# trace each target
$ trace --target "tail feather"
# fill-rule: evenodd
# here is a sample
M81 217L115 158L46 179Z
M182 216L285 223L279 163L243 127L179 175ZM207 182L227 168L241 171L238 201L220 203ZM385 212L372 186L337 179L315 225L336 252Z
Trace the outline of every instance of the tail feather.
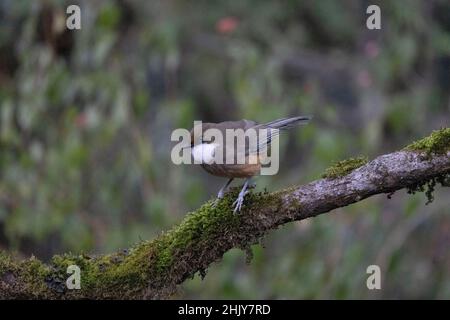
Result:
M298 117L284 118L279 119L263 124L260 125L261 128L271 128L275 129L284 130L290 129L299 125L305 124L309 122L312 118L313 117L307 116L296 116Z
M296 126L308 123L312 118L311 116L296 116L298 117L286 118L278 119L273 121L255 126L256 129L278 129L276 130L269 130L268 134L265 140L259 142L256 148L248 151L250 153L256 153L266 148L271 142L274 137L278 135L280 130L287 130L296 127Z

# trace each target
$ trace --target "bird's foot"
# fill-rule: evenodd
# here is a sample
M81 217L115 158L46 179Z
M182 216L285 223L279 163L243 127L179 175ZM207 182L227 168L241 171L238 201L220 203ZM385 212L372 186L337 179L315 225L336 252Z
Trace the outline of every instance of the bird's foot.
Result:
M228 187L233 180L233 178L230 178L227 183L219 190L217 197L214 201L212 205L213 208L215 208L220 201L225 195L225 193Z
M240 212L243 204L244 202L245 195L249 193L249 191L247 190L242 190L239 194L237 199L235 200L233 204L234 208L233 212L236 213Z
M219 203L223 197L218 197L215 199L214 200L212 204L212 208L215 208Z
M212 206L214 208L216 207L221 200L225 195L225 190L223 189L221 189L218 194L215 200L213 201Z

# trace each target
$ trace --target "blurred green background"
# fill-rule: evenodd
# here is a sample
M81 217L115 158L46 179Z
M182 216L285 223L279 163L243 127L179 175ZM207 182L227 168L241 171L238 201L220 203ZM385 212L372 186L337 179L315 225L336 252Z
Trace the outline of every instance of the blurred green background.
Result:
M154 1L28 1L0 0L0 248L27 258L32 254L46 261L54 254L66 252L111 252L154 237L181 220L185 214L215 195L224 181L193 166L175 166L170 160L170 131L180 127L190 128L195 120L212 122L245 118L260 121L295 115L314 115L314 122L282 136L279 175L257 178L258 190L273 190L314 180L333 162L366 153L370 158L398 149L438 128L450 126L450 4L449 0L399 1L188 1L176 0ZM425 207L426 197L398 192L389 201L383 194L314 219L290 224L266 236L263 246L253 246L254 259L246 265L245 253L237 249L226 253L222 261L211 266L203 282L198 276L184 284L177 298L272 298L283 299L316 298L450 298L450 201L448 190L437 189L434 202ZM79 4L82 15L82 30L69 31L65 27L65 10L68 4ZM371 4L381 5L382 30L366 29L366 7ZM382 290L368 291L366 268L375 263L382 269Z

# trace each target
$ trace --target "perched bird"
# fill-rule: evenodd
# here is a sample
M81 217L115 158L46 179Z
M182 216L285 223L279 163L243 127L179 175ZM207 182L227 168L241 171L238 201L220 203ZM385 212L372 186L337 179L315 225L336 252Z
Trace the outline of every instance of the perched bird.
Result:
M311 117L307 116L299 116L295 117L278 119L267 123L259 124L254 121L245 120L235 121L228 121L217 123L202 123L201 134L200 138L195 136L195 126L191 131L191 143L190 147L193 158L198 161L207 172L213 175L228 178L227 182L219 191L217 196L216 203L223 197L228 187L235 178L246 178L245 182L236 200L233 204L235 213L240 211L244 202L245 195L248 193L248 188L252 177L260 174L263 157L267 154L267 148L270 148L272 140L281 131L293 128L299 125L308 123ZM215 129L225 138L227 129L235 130L240 128L244 133L251 129L257 132L262 129L266 130L266 135L259 136L258 140L256 145L252 145L245 141L241 140L236 143L235 139L223 141L216 140L206 141L202 138L204 134L209 129ZM225 157L232 151L235 159L240 155L245 159L245 163L241 163L234 161L228 164ZM222 161L218 163L213 160L219 149L222 149Z

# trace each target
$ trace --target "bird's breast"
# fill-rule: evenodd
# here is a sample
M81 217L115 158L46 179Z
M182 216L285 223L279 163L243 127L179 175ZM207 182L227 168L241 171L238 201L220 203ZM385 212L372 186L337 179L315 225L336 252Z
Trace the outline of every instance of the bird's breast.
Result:
M217 144L211 143L200 143L202 144L195 145L192 149L192 155L195 161L202 164L210 164L214 162L215 158L215 150L218 146Z
M195 161L200 164L208 173L218 176L233 178L245 178L259 175L261 169L260 156L256 154L251 154L246 156L242 155L244 160L241 164L237 160L237 155L232 156L227 159L227 153L231 151L222 145L211 143L202 143L192 147L192 155ZM230 159L231 163L226 162ZM220 150L219 148L224 148Z
M259 175L261 170L261 164L235 164L231 165L227 164L202 164L202 167L210 174L222 177L235 178L246 178L254 176Z

